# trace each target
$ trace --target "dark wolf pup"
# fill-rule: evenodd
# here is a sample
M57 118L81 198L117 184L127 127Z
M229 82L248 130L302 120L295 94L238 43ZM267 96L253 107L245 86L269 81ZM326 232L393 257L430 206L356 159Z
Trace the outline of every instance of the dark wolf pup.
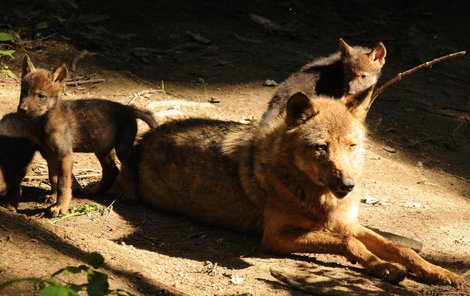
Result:
M16 113L9 113L2 117L0 121L0 190L1 204L10 210L16 210L21 196L21 183L23 179L35 153L40 148L32 139L32 127L23 117Z
M146 134L135 148L136 155L133 166L124 166L121 176L129 198L138 198L154 208L183 214L204 223L227 227L237 230L262 234L262 245L266 250L281 254L296 252L327 253L341 255L353 262L359 262L368 273L394 283L400 282L409 271L419 280L429 284L456 285L461 282L460 276L428 262L410 248L396 244L359 224L358 213L360 194L355 190L357 177L361 172L364 163L366 129L363 123L368 111L372 92L372 88L363 93L334 100L328 97L311 100L304 94L296 93L288 99L285 119L279 118L269 126L245 125L234 122L200 119L190 119L164 124Z
M278 116L285 113L286 104L289 98L296 92L302 92L310 97L314 97L318 95L323 95L338 98L348 94L354 94L359 93L372 86L375 85L381 73L382 68L385 63L386 51L384 44L380 42L372 49L356 46L350 46L343 39L339 39L339 51L329 56L316 59L302 67L299 71L294 73L279 85L276 92L268 105L268 109L262 116L261 123L266 124L271 122Z
M66 65L62 64L52 72L35 68L29 57L25 56L23 63L23 69L20 100L17 111L32 121L35 127L34 137L41 147L48 164L51 192L50 199L57 202L49 208L53 217L68 211L71 198L71 184L73 157L73 152L93 152L99 160L102 167L102 178L93 193L102 194L110 188L119 173L114 158L114 149L121 163L126 163L131 157L137 130L136 118L140 118L152 128L157 125L150 112L102 99L61 100L60 96L64 90L65 82L68 72Z

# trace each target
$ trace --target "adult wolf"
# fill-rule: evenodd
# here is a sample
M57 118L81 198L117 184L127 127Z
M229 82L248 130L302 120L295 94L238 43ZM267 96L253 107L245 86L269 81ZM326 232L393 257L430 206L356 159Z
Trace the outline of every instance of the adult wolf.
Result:
M394 243L358 223L359 194L355 188L358 176L363 168L366 131L363 123L369 109L372 92L371 88L364 92L334 100L327 98L311 99L301 93L294 94L287 102L285 119L278 118L272 125L244 125L239 123L204 119L191 119L167 123L147 133L136 147L133 161L124 166L122 178L129 198L139 198L154 208L184 214L204 223L262 234L262 245L266 250L277 253L306 252L343 255L351 261L360 263L368 273L394 283L401 282L408 272L414 274L417 279L426 283L458 285L461 280L458 275L428 262L411 249Z

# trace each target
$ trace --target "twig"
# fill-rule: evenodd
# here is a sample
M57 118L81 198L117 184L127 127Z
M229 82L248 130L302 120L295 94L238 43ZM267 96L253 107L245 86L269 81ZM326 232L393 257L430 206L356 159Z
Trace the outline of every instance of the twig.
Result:
M422 64L403 72L399 73L394 77L383 84L373 93L372 98L369 105L371 105L376 98L387 88L393 84L401 80L402 78L407 76L415 72L425 68L430 67L435 64L442 62L449 59L465 55L466 53L465 51L461 51L459 52L455 52L439 58L437 58L431 61L428 61Z
M132 97L128 102L127 104L129 105L133 103L136 99L144 95L149 94L156 93L157 91L158 90L150 89L149 90L145 90L137 93L133 95L132 96Z
M188 235L186 239L190 239L195 237L202 236L206 235L210 233L209 231L200 231L202 232L198 232Z
M120 195L119 195L107 206L106 211L107 209L107 214L105 218L106 219L108 218L113 210L113 206L115 202L119 199Z
M89 79L87 80L83 80L67 81L66 84L68 86L76 86L86 84L94 84L101 83L107 81L104 79Z

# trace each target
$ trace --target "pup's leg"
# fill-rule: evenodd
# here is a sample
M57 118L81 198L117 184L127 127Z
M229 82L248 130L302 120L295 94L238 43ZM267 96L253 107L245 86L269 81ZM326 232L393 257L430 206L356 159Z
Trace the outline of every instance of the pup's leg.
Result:
M49 203L54 203L57 201L58 171L58 165L57 158L50 153L51 154L43 154L43 155L47 162L48 168L48 172L51 189L50 194L46 195L44 198L44 202Z
M133 121L129 121L122 130L119 131L116 142L115 147L116 153L118 158L122 164L128 164L131 160L133 153L133 147L135 139L137 132L137 124L134 118Z
M382 259L398 263L404 266L421 281L429 284L448 285L458 286L462 281L462 280L457 274L435 265L427 261L410 248L398 245L392 242L387 240L378 234L362 226L357 226L354 232L354 236L359 240L373 253Z
M55 217L61 214L65 214L68 210L72 196L72 175L73 157L73 153L71 152L66 154L59 158L58 165L58 177L57 198L57 202L51 206L49 210L52 216Z
M117 177L119 173L119 169L117 167L115 163L114 151L112 150L106 153L99 153L101 154L95 153L100 162L102 169L102 178L99 183L92 191L92 195L97 195L104 194L112 185Z
M262 244L265 249L278 253L290 253L295 252L316 253L333 254L345 256L350 262L357 262L364 266L367 273L386 280L393 283L397 283L403 280L406 275L406 271L404 267L398 264L385 261L378 257L368 250L364 244L354 237L350 235L320 230L313 232L311 222L300 216L290 214L284 209L280 208L276 209L268 205L265 209L264 214L264 230Z

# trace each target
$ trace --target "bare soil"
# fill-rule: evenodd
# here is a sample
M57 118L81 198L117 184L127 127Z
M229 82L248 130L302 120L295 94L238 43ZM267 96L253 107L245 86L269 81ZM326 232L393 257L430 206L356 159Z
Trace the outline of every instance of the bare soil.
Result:
M378 5L370 1L318 1L314 6L295 1L120 1L119 5L90 2L81 4L88 10L108 14L111 18L105 25L114 32L132 32L137 36L119 48L93 51L77 61L73 77L87 76L106 80L102 83L68 86L66 99L99 97L146 108L149 103L175 99L206 103L214 98L220 101L204 114L232 120L252 120L260 117L275 89L262 84L270 78L279 82L312 58L334 52L339 36L353 44L372 46L378 41L384 41L388 51L382 82L396 74L420 63L420 59L431 58L470 47L467 4L463 1L450 3L402 1ZM96 251L106 257L104 271L110 276L111 288L125 290L138 295L304 295L310 284L301 284L302 291L281 283L269 274L271 269L300 280L308 276L318 280L325 293L412 295L470 295L468 285L457 289L428 286L409 279L396 286L368 277L358 265L352 265L342 258L328 255L297 254L286 257L277 257L257 251L258 238L196 223L185 218L152 210L140 205L124 205L114 192L96 199L76 191L72 204L76 207L89 203L99 203L104 209L53 223L41 215L49 205L38 202L48 188L46 162L37 154L24 183L24 199L17 214L0 209L0 282L17 277L46 276L62 267L81 264L89 252ZM370 131L366 165L362 179L365 197L374 202L361 204L361 221L366 225L412 238L425 243L421 254L431 261L470 278L470 58L465 56L416 73L386 90L373 105L368 121ZM71 68L74 60L83 50L54 38L23 43L8 66L19 76L22 56L27 52L37 65L50 69L65 61ZM92 186L99 178L99 165L94 155L76 153L74 172L83 187ZM18 81L0 76L0 114L16 110L20 89ZM1 291L0 295L35 295L32 284L18 284ZM262 15L278 25L267 28L250 20L250 15ZM151 49L144 60L132 54L134 48ZM207 44L193 38L196 33L209 40ZM196 107L188 112L201 112Z

